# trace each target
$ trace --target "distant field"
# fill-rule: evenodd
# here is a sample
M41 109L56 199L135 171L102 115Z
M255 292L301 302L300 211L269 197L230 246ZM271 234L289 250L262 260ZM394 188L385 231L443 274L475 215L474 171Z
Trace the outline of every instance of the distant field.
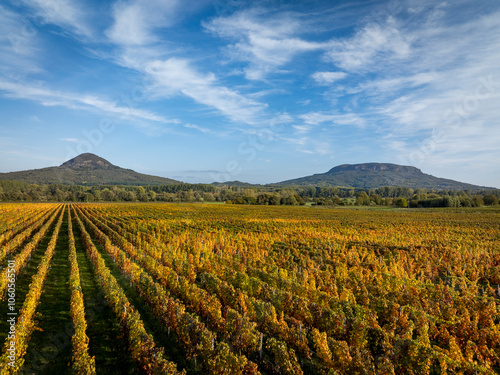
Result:
M1 373L54 374L76 373L119 374L345 374L500 374L500 209L407 210L183 204L121 204L0 204L0 261L3 268L0 278L0 340L4 350L0 362ZM7 320L15 317L15 326Z

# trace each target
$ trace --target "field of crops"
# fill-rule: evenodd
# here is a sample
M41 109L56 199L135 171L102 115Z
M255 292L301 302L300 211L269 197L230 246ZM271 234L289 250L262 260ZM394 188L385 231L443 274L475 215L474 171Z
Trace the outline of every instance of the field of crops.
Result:
M338 209L323 208L185 204L1 204L0 209L0 310L1 374L21 373L32 374L141 374L491 374L500 373L500 210L480 209L461 211Z

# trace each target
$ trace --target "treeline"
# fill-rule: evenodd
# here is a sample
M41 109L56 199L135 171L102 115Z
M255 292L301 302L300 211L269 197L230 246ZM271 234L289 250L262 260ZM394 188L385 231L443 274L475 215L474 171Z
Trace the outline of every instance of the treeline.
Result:
M123 202L222 202L234 204L267 205L351 205L412 207L474 207L499 204L500 190L468 191L445 190L435 191L402 187L383 187L375 189L367 189L332 187L285 187L276 185L262 186L216 186L208 184L178 184L154 186L86 186L57 184L43 185L30 184L14 181L0 181L0 201L71 202L90 202L94 201Z

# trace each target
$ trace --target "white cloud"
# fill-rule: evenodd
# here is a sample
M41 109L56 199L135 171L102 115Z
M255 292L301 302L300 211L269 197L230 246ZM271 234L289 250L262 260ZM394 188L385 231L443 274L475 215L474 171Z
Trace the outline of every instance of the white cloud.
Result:
M3 96L9 98L34 100L45 106L62 106L73 109L79 109L96 111L114 115L120 118L131 120L144 120L165 123L180 123L180 121L175 119L168 119L162 116L157 115L151 112L135 108L120 106L113 102L91 95L87 95L75 93L55 91L41 87L20 83L4 81L0 80L0 92L3 91Z
M215 74L211 72L204 73L195 68L190 58L182 58L172 57L173 51L165 51L161 45L155 43L161 40L158 29L172 26L186 11L177 0L154 0L146 4L141 1L131 1L116 4L114 8L114 24L106 33L110 41L120 47L116 63L144 74L151 93L155 98L183 95L203 105L213 108L234 121L249 124L256 124L259 116L267 106L219 83Z
M204 23L205 28L216 35L233 41L227 49L232 59L249 62L249 66L245 70L246 79L259 80L264 79L266 75L291 61L295 55L305 52L318 50L325 47L325 43L311 42L302 39L296 36L303 31L303 26L298 18L292 14L284 13L274 17L264 17L261 10L254 9L247 11L239 12L227 17L219 17L208 23Z
M327 85L331 84L336 81L344 79L347 75L345 72L317 72L312 75L313 79L318 83L322 85Z
M296 132L296 134L306 134L310 132L313 128L313 126L307 125L292 125Z
M35 11L38 17L37 20L46 23L57 25L65 29L70 30L78 35L88 37L92 36L92 31L88 24L86 12L82 8L80 3L73 0L22 0L23 3Z
M334 63L340 68L347 71L352 72L376 70L380 68L380 64L385 64L389 60L391 64L409 57L411 41L407 38L398 30L396 22L393 19L389 18L386 24L382 25L374 23L367 25L350 38L331 41L329 51L325 53L326 58Z
M146 67L146 71L156 82L160 91L165 90L172 93L181 93L197 102L214 108L234 121L252 124L256 122L260 114L267 106L251 99L246 98L237 92L223 86L218 85L215 75L211 73L205 75L201 74L190 66L190 62L185 59L172 58L164 61L157 60L150 62Z
M37 46L38 40L36 36L36 32L31 24L24 18L0 5L0 73L10 76L17 76L41 71L35 58L39 50Z
M494 8L487 14L471 14L469 18L459 14L453 3L433 10L428 2L411 20L404 19L405 5L401 9L400 20L388 18L363 25L350 37L334 39L324 61L332 63L331 70L342 69L350 73L349 78L328 89L324 97L331 100L333 109L307 113L299 117L308 125L331 123L340 125L359 122L359 126L367 126L375 142L379 142L385 153L385 157L406 164L422 165L424 169L437 175L462 180L464 176L475 176L468 181L485 181L486 160L500 160L499 136L498 105L500 97L500 12ZM355 114L348 113L348 102L358 103ZM449 175L449 170L454 170L454 174ZM477 167L484 164L484 170Z
M298 116L307 124L312 125L316 125L327 122L336 125L351 125L359 127L365 127L365 120L353 113L341 114L336 114L317 112L309 112L309 113Z
M307 136L299 131L295 135L294 137L283 137L282 140L291 145L295 151L307 154L314 155L323 155L332 154L332 145L327 141L323 140L319 140L314 137Z
M440 176L492 185L494 180L486 177L488 168L486 160L500 160L500 149L496 146L500 140L500 126L498 120L498 104L500 97L500 66L495 62L500 61L500 36L499 11L485 16L471 18L462 23L421 28L414 28L405 32L413 39L414 58L405 62L399 74L406 74L407 79L380 79L369 83L380 93L388 94L392 91L401 90L397 96L384 96L385 102L374 105L372 111L380 115L379 120L386 134L386 144L403 163L415 165Z
M153 31L158 28L171 26L175 21L178 14L180 2L177 0L152 0L148 1L134 1L116 2L113 9L114 23L106 33L109 38L115 43L122 45L147 45L155 43L157 39Z
M465 126L471 117L481 118L485 123L493 121L497 112L495 107L500 91L500 67L495 62L500 60L500 24L493 20L498 20L500 12L482 18L473 20L457 27L441 27L424 31L414 29L412 38L416 41L415 51L420 56L425 55L425 59L415 59L405 64L407 78L381 79L369 83L366 87L370 86L379 91L409 88L422 85L420 89L405 93L376 108L379 112L395 121L395 131L403 130L416 135L421 129L430 129L444 126L446 114L450 111L461 116ZM483 38L485 32L489 35L488 39ZM412 73L425 71L429 73ZM473 109L467 112L466 107Z
M192 129L195 129L203 133L212 133L212 131L210 129L198 126L199 125L191 124L184 124L184 127Z

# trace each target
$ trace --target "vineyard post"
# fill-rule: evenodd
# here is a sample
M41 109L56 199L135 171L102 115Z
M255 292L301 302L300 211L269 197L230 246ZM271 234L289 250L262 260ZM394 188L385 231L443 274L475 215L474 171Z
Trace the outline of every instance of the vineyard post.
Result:
M263 338L263 334L261 331L260 335L260 339L259 352L259 357L261 361L262 359L262 354Z

